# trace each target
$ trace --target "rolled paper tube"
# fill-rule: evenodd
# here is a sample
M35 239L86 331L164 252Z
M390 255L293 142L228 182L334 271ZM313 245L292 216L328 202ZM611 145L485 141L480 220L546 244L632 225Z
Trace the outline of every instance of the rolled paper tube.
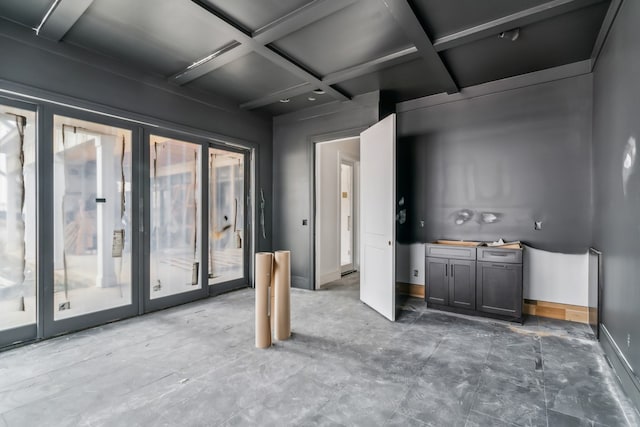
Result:
M278 340L285 340L289 338L291 334L290 313L290 296L291 280L290 257L290 251L278 251L274 253L274 293L275 299L273 315L274 313L274 338Z
M257 348L266 348L271 346L271 331L269 315L270 307L269 294L269 290L271 283L273 264L273 253L261 252L255 255L255 266L256 271L255 280L255 344Z

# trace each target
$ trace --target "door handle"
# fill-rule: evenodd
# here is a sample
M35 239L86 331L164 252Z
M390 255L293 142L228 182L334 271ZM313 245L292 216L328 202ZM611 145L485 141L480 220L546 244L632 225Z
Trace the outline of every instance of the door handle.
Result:
M388 241L388 245L391 246L392 242L391 244L391 241Z

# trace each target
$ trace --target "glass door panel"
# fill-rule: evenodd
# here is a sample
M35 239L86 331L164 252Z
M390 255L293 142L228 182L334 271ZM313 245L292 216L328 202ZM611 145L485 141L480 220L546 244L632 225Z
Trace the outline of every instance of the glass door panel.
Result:
M83 315L132 304L132 246L131 241L132 135L130 130L54 115L54 213L54 287L53 304L54 321Z
M36 121L34 112L11 107L0 104L0 260L0 338L4 331L36 324L36 164L35 160L36 132Z
M244 278L245 217L245 173L244 154L211 147L209 153L209 284L212 285Z
M341 261L341 272L344 273L354 270L353 255L354 238L353 229L353 206L354 202L353 197L354 181L353 183L354 171L354 167L352 163L341 162L340 167L340 231L341 253L340 257Z
M202 289L199 270L201 252L200 221L201 161L201 145L154 135L150 135L150 225L149 296L151 300Z

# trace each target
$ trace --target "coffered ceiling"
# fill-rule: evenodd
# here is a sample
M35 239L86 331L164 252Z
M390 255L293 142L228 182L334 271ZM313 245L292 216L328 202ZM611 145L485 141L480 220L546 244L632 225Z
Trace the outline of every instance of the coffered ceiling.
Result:
M593 58L618 0L258 0L1 0L0 17L34 29L41 36L99 53L166 79L173 84L227 97L242 108L276 115L331 102L349 102L357 95L381 89L391 100L398 102L443 92L454 93L464 87Z

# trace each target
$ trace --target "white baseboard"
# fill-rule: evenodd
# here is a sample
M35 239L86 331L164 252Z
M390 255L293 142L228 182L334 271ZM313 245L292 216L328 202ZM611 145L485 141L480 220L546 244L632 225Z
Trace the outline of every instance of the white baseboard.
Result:
M329 283L340 279L341 277L341 272L342 271L339 270L327 273L326 273L319 276L318 282L318 286L321 286L327 283Z

